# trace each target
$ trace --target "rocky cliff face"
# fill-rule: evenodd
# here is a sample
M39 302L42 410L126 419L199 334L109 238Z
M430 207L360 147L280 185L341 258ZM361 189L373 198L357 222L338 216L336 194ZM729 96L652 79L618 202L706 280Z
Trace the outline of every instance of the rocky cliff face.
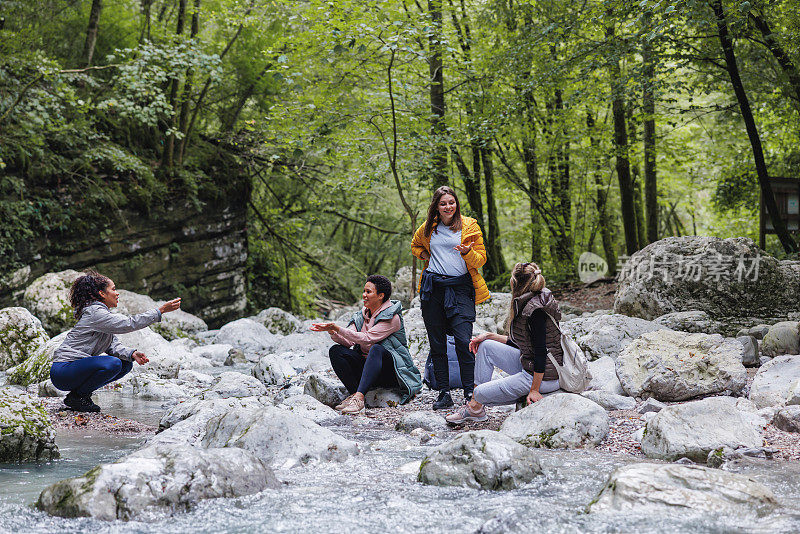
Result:
M0 307L19 305L25 286L45 272L92 267L111 277L118 287L149 295L156 299L183 296L183 308L199 315L213 327L241 316L246 304L245 273L247 254L246 221L249 186L244 180L213 200L205 199L202 204L182 201L151 209L148 214L134 208L110 209L99 214L91 230L77 230L48 234L30 243L24 256L26 265L21 268L8 269L0 259Z

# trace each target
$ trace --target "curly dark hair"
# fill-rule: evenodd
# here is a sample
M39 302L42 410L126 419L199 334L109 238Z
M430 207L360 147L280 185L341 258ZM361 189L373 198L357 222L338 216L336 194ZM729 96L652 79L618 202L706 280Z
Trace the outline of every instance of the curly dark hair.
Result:
M92 270L88 270L73 282L69 296L70 303L74 310L74 316L77 320L85 308L92 302L101 300L99 292L106 289L111 281L109 278Z
M383 294L383 298L382 302L386 302L390 297L392 292L392 288L391 283L387 277L380 275L374 274L367 277L366 282L370 282L375 286L376 290L376 294Z

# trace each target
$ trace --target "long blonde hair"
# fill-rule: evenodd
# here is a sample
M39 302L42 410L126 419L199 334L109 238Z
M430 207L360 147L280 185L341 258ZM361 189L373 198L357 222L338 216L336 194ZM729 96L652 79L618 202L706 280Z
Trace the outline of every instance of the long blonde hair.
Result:
M542 274L540 267L536 264L532 262L516 263L512 270L510 279L511 295L510 309L506 323L506 331L509 332L513 321L515 317L515 311L514 300L518 297L527 293L541 291L545 286L545 279Z

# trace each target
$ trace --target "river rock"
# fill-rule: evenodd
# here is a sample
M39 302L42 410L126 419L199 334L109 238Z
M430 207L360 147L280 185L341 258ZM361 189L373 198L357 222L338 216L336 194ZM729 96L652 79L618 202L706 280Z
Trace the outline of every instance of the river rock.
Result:
M139 398L147 400L177 400L189 397L194 392L190 389L174 380L170 380L143 373L134 375L130 379L130 385L132 389L132 393Z
M144 366L135 365L132 374L142 373L155 374L161 378L173 379L178 377L178 372L182 369L205 370L213 367L209 360L196 355L179 342L169 341L148 327L140 330L124 334L117 335L120 342L127 347L134 348L146 354L150 361Z
M670 464L636 463L617 468L611 475L600 493L588 507L590 512L618 511L638 509L647 505L665 506L675 510L683 508L718 514L740 514L744 511L764 516L780 505L769 489L747 476L702 466Z
M761 429L757 426L752 416L737 409L735 399L728 397L712 397L705 399L666 407L655 415L646 425L646 429L641 444L642 450L647 457L674 461L680 458L687 458L693 461L705 463L710 451L725 447L735 449L739 447L760 447L763 441Z
M40 321L26 309L21 307L0 308L0 371L6 370L21 363L27 359L39 354L44 348L49 338Z
M779 410L772 420L772 424L776 427L784 431L797 433L800 432L800 406L796 405L787 406Z
M249 397L239 398L233 397L222 399L208 399L204 400L197 397L193 397L177 404L170 408L161 418L159 424L159 432L163 432L184 421L196 417L198 422L204 426L211 418L239 408L256 408L264 405L258 397ZM196 444L197 440L187 439L187 443Z
M634 410L636 407L636 402L633 398L626 396L614 394L606 391L601 391L590 390L588 391L584 391L581 395L589 399L598 404L608 411L621 410Z
M713 237L685 236L666 238L651 244L632 255L620 276L614 307L615 312L650 320L666 314L683 310L698 310L706 312L713 320L726 324L732 334L755 317L787 317L789 313L796 311L800 296L800 261L781 260L765 255L749 238L736 238L722 239Z
M501 426L500 432L529 447L570 448L598 445L607 435L609 430L609 417L605 409L596 403L579 395L568 393L555 393L510 415Z
M338 379L333 378L317 373L312 373L308 378L304 388L304 393L331 407L338 405L348 394L347 390Z
M225 324L214 338L213 342L217 344L221 343L228 344L240 349L246 353L259 354L269 352L276 341L276 336L270 332L261 324L249 318L244 318Z
M475 326L483 331L500 333L505 332L505 323L509 314L511 298L510 293L504 293L492 292L489 300L476 306L476 317Z
M262 356L252 369L252 375L266 385L278 385L283 384L293 377L297 375L295 368L283 359L271 354L267 354Z
M259 380L252 376L232 371L228 371L219 375L217 382L209 389L203 392L202 399L220 398L261 396L267 393L266 387Z
M43 462L58 458L60 454L55 441L55 433L48 416L42 404L25 393L15 388L1 388L0 393L0 462Z
M237 409L209 420L202 446L211 448L223 446L243 448L252 452L273 467L288 468L314 461L342 461L351 455L358 454L359 450L356 444L307 419L282 409L270 405L257 409Z
M216 379L214 376L204 373L188 369L181 369L178 373L178 380L193 388L197 388L206 389L211 387Z
M290 313L274 306L261 311L255 316L251 318L266 327L271 333L285 336L300 331L302 327L302 321Z
M736 340L740 342L743 347L742 362L745 367L754 367L760 365L759 354L759 345L757 340L754 336L748 335L736 337Z
M208 345L202 345L195 348L191 349L192 354L198 357L209 359L217 365L222 365L228 357L229 352L234 346L227 344L210 344Z
M150 513L186 511L203 499L249 495L280 486L271 469L249 451L232 448L200 449L188 446L156 446L143 449L114 463L102 464L80 476L55 483L42 492L37 503L38 508L52 515L64 517L90 517L102 520L119 520L146 519Z
M338 419L341 415L331 408L323 404L314 398L304 394L287 397L280 404L275 404L278 408L305 418L319 424L326 424L331 423Z
M420 482L431 485L444 486L458 486L478 489L497 490L508 490L517 488L533 480L543 474L536 452L497 432L488 430L465 432L452 440L437 447L423 459L418 478Z
M380 388L376 388L368 391L365 396L365 406L371 408L379 408L396 407L400 404L401 396L400 391L396 389Z
M292 365L296 369L311 369L319 371L331 369L329 358L329 350L333 343L327 333L307 332L303 333L295 333L282 337L278 337L270 348L270 352L275 354Z
M48 397L53 398L66 396L68 392L57 389L53 384L51 380L47 379L34 385L29 386L28 390L29 394L34 395L31 391L31 388L35 387L36 391L35 395L44 398Z
M777 357L763 364L758 370L750 387L749 397L759 409L771 406L781 406L787 403L792 396L792 392L800 388L800 356L785 355Z
M62 344L68 333L64 332L47 341L43 349L37 352L20 364L7 370L7 383L25 386L47 380L49 377L54 351Z
M772 357L789 354L794 355L800 354L800 323L793 321L784 321L771 326L763 339L761 346L761 352L766 356Z
M653 398L648 398L641 404L637 410L638 413L642 414L653 413L657 413L667 406L663 403Z
M644 334L624 349L617 361L617 375L626 393L636 397L652 397L664 401L679 401L702 395L718 393L735 394L741 391L746 383L747 373L742 363L743 346L734 339L726 339L719 335L695 334L671 331L659 331Z
M154 323L149 327L169 341L193 336L208 329L207 324L201 318L180 309L163 315L161 321ZM127 315L136 315L161 306L165 301L156 301L147 296L122 289L118 289L120 296L116 312Z
M614 359L609 356L604 356L588 363L589 369L592 375L592 379L589 385L589 390L604 391L617 395L625 395L625 391L622 387L616 372L616 364Z
M73 270L68 270L59 272L44 274L35 280L26 288L23 299L23 305L41 320L43 327L50 335L54 336L71 328L75 323L72 308L69 301L69 290L72 284L83 273Z
M668 313L657 318L653 321L673 330L692 333L705 333L709 334L716 333L720 333L726 330L725 325L712 319L705 311L695 310Z
M560 323L562 331L573 338L584 351L588 358L592 360L608 356L616 360L620 352L634 340L644 333L667 329L667 327L654 322L618 314L604 314L593 316L581 317Z
M428 432L441 432L447 430L448 426L444 417L427 411L414 411L403 415L396 425L395 429L403 432L410 433L416 429L422 429Z

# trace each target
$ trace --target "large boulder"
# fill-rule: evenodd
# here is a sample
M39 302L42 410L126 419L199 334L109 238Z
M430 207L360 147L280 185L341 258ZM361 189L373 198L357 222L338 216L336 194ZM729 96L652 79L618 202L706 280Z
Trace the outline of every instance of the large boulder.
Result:
M439 432L447 430L448 427L446 419L440 415L426 411L415 411L404 414L396 424L395 429L404 432L409 433L418 428L428 432Z
M69 299L69 291L72 284L83 273L73 270L60 271L62 272L44 274L35 280L26 288L23 299L23 305L41 320L43 326L50 335L54 336L71 328L75 323L73 312Z
M202 443L203 447L237 447L249 450L273 467L288 468L314 461L344 460L351 455L358 454L359 450L356 444L305 418L272 406L265 406L258 409L237 409L209 420Z
M202 397L203 399L259 396L267 394L266 388L262 382L252 376L237 372L229 371L221 374L215 384L209 389L203 392Z
M278 408L305 418L319 424L326 424L331 423L342 416L330 407L323 404L314 398L304 394L288 396L275 406Z
M208 345L201 345L190 350L196 356L208 359L215 365L222 366L228 358L232 349L235 350L231 344L210 344Z
M731 331L725 333L732 336L743 324L754 325L753 318L786 318L790 312L795 312L800 301L800 261L778 260L765 254L748 238L719 239L714 237L685 236L666 238L651 244L632 255L621 273L614 306L614 312L650 320L669 313L685 310L698 310L706 312L712 319L726 324Z
M441 486L459 486L478 489L499 490L508 490L517 488L533 480L543 473L536 453L498 432L487 430L464 432L456 438L437 447L422 460L418 477L419 481L427 484Z
M296 333L276 338L269 351L290 364L295 368L300 369L327 370L331 368L329 357L329 349L334 344L327 333L303 332L305 333Z
M257 354L269 352L276 340L276 335L271 333L264 325L248 318L242 318L226 324L222 327L213 339L213 343L220 344L228 344L240 349L246 353Z
M132 389L132 393L138 398L149 400L178 400L190 397L196 391L195 388L187 387L178 381L160 378L156 376L143 373L134 375L130 380L129 384Z
M20 364L7 370L7 383L25 386L47 380L49 377L54 351L62 344L68 333L64 332L47 341L43 349L36 352Z
M40 321L26 309L21 307L0 308L0 371L6 370L21 363L27 359L40 353L44 348L49 338Z
M121 343L130 348L134 348L146 354L150 362L143 366L134 365L133 374L141 372L155 374L162 378L177 378L180 369L206 370L214 367L209 360L196 355L184 345L178 341L168 341L148 327L140 330L117 336Z
M232 397L221 399L208 399L204 400L197 397L193 397L175 405L162 415L159 424L159 437L167 430L185 421L192 419L193 426L204 428L207 422L212 418L240 408L257 408L265 404L255 397L246 397L242 398ZM195 433L183 441L190 444L196 445L203 434ZM183 433L188 434L188 425L180 432L174 432L173 434Z
M263 310L256 315L252 319L266 327L272 334L287 335L301 331L302 326L302 321L290 313L276 307L272 307Z
M163 315L161 321L153 324L150 328L168 340L173 340L195 336L197 334L208 330L207 324L200 318L181 309ZM120 297L116 312L127 315L135 315L161 306L165 301L156 301L148 296L121 289L118 290Z
M713 397L705 399L666 407L653 416L646 425L641 447L647 457L672 461L682 458L704 463L711 451L727 447L733 449L740 447L756 448L763 446L762 429L751 414L739 410L736 406L736 400L729 397Z
M743 345L734 339L726 339L719 335L695 334L672 331L658 331L644 334L625 348L617 360L617 375L626 394L637 397L652 397L664 401L679 401L702 395L718 393L737 394L746 385L747 373L742 363Z
M232 448L202 449L187 446L156 446L143 449L114 463L101 464L81 476L60 481L48 487L41 493L36 507L50 514L63 517L90 517L103 520L119 520L146 519L148 513L186 511L203 499L251 495L280 485L271 469L249 451Z
M800 356L791 356L787 355L774 358L759 368L751 385L749 397L759 409L771 406L782 406L788 402L800 388Z
M800 354L800 322L792 321L783 321L771 326L763 339L761 346L761 352L766 356L772 357L789 354L794 355Z
M13 388L2 388L0 392L0 462L38 462L49 461L60 456L58 448L55 442L55 433L48 416L42 404L25 393Z
M800 406L796 405L792 405L783 408L778 411L772 421L772 423L775 427L788 432L800 433Z
M490 332L495 332L500 333L505 331L505 324L510 310L511 294L507 293L492 292L490 300L484 302L476 307L476 319L475 324L477 328Z
M664 326L650 321L618 314L603 314L592 316L580 317L561 323L561 328L564 333L572 337L583 350L589 359L593 360L608 356L616 360L620 352L643 333L669 329Z
M615 360L609 356L604 356L588 363L589 369L592 375L592 379L588 389L598 391L604 391L618 395L624 395L625 393L617 376Z
M770 489L747 476L702 466L671 464L637 463L617 468L611 475L600 493L589 506L589 512L621 511L639 509L643 506L654 505L677 509L688 509L719 514L733 514L739 516L744 510L759 515L765 515L780 505Z
M598 445L609 433L609 417L605 409L596 403L579 395L568 393L555 393L510 415L501 426L500 432L529 447L570 448Z
M266 385L279 385L283 384L292 377L297 375L295 368L285 360L272 354L268 354L260 357L259 361L254 365L251 371L253 376Z
M636 407L636 401L631 397L611 393L606 391L598 390L589 390L583 392L581 395L593 401L609 411L622 410L634 410Z
M714 320L705 311L695 310L668 313L657 318L653 321L672 330L693 333L720 333L726 330L725 325Z
M304 393L331 407L338 405L348 394L346 389L337 378L332 378L318 373L314 373L309 376L304 388Z

